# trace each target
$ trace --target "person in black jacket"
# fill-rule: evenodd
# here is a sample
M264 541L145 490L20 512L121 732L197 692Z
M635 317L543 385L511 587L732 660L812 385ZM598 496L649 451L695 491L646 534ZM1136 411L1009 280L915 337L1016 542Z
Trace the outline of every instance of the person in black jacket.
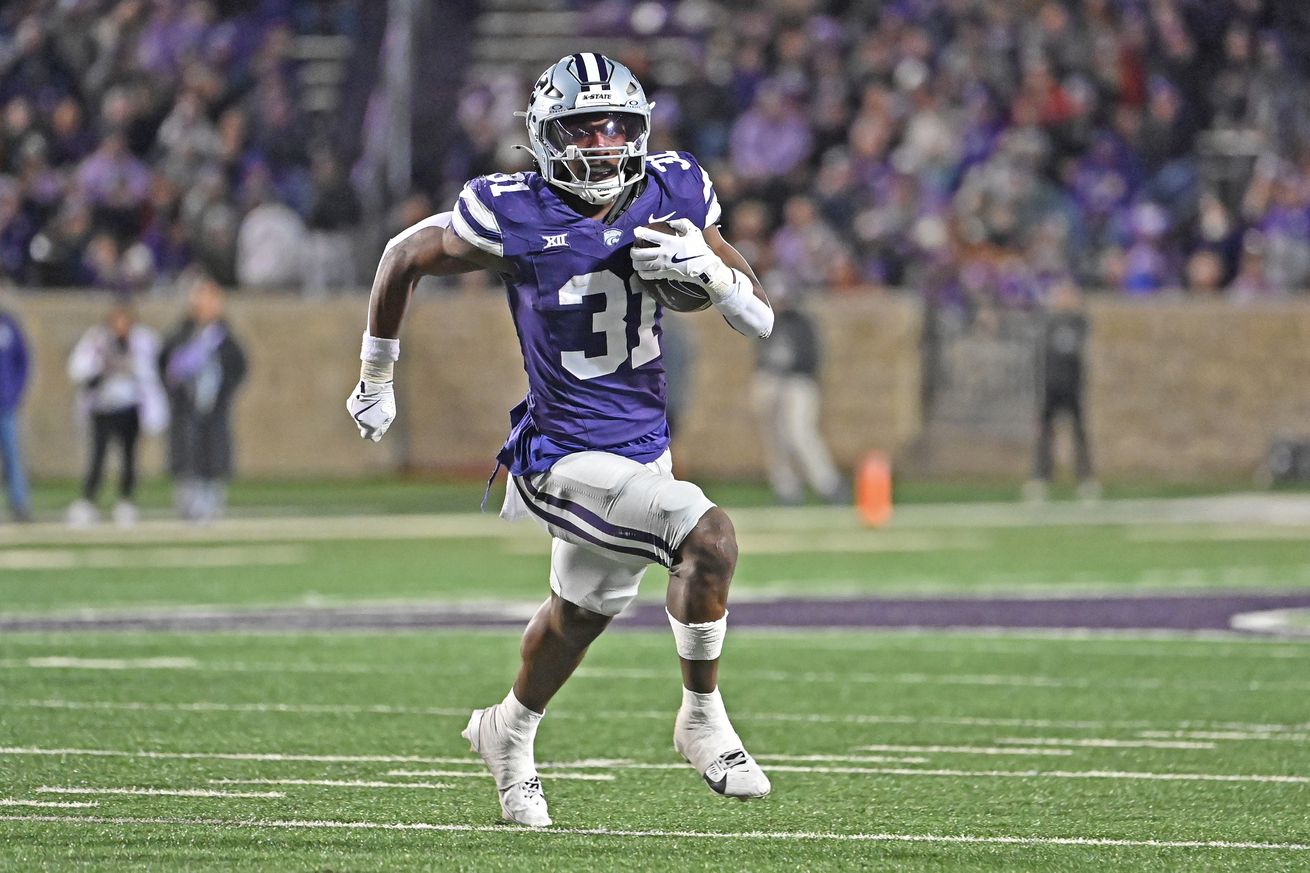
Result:
M1078 494L1082 499L1093 500L1100 496L1100 486L1094 476L1085 425L1084 401L1086 344L1089 327L1079 290L1070 280L1055 286L1040 337L1038 369L1039 375L1039 426L1033 479L1024 487L1025 496L1031 500L1044 500L1054 469L1053 434L1056 417L1063 414L1069 416L1074 441L1076 472L1079 481Z
M182 519L204 522L220 518L226 505L226 484L232 476L232 447L230 411L235 392L246 375L246 357L229 324L222 317L223 291L211 277L198 274L192 281L189 296L189 313L166 339L158 364L171 407L170 448L170 472L175 482L175 504Z

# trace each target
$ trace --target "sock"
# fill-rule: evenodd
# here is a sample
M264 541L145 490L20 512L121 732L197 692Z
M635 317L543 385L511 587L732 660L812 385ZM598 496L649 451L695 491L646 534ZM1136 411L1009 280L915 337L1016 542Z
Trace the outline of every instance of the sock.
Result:
M502 791L537 774L533 749L537 728L543 716L525 707L514 695L512 689L501 703L484 711L481 731L484 742L481 752Z
M699 693L683 687L683 706L689 710L705 716L716 715L722 715L726 717L726 712L720 692L717 688L713 691L708 693Z
M500 705L501 705L505 723L517 731L524 731L534 736L540 720L544 717L544 713L538 713L528 708L518 700L511 688Z
M675 746L693 765L702 774L719 756L744 746L728 718L719 689L709 693L698 693L683 687L683 705L678 714L675 736Z

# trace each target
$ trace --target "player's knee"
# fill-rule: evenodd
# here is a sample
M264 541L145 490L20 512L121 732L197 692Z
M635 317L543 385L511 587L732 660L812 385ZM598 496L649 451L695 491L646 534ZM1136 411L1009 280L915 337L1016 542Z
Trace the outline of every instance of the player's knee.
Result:
M551 624L556 633L571 640L590 642L604 630L611 620L612 616L601 614L554 595Z
M715 506L704 513L678 550L679 563L690 562L696 569L695 577L730 579L737 561L738 551L734 527L726 512Z

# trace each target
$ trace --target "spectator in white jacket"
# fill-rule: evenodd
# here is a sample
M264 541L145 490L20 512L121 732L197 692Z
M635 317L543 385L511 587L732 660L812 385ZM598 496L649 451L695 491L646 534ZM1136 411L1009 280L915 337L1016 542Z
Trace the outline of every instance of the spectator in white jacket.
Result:
M115 303L104 322L90 327L75 346L68 362L68 376L78 387L78 412L89 419L90 451L81 497L69 508L68 523L80 528L99 522L98 497L110 442L117 444L121 455L118 500L113 510L113 521L124 527L133 525L139 516L133 500L136 483L137 446L141 432L157 433L168 423L167 403L156 369L160 340L152 329L136 323L134 311L128 303Z

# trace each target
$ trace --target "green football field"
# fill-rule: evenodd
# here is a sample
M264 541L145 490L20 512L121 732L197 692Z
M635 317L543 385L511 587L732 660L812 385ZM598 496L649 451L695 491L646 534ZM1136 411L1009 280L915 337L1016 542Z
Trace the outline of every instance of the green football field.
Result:
M732 507L743 550L723 671L724 694L739 731L774 780L772 797L748 804L716 798L671 748L679 678L670 634L640 617L604 635L544 719L536 750L556 826L537 832L502 824L491 781L459 735L470 709L500 700L516 669L518 627L545 592L547 541L535 528L430 505L422 491L377 490L329 500L312 488L239 494L234 519L206 528L182 527L155 513L134 530L69 531L53 521L0 529L0 869L493 870L1310 870L1310 621L1310 499L1298 494L1108 500L1098 505L906 502L885 530L862 529L847 509ZM664 572L650 571L635 614L658 611ZM870 627L908 602L920 626ZM838 603L834 626L806 624L805 614ZM1228 602L1244 633L1213 620ZM995 619L999 601L1014 621Z

